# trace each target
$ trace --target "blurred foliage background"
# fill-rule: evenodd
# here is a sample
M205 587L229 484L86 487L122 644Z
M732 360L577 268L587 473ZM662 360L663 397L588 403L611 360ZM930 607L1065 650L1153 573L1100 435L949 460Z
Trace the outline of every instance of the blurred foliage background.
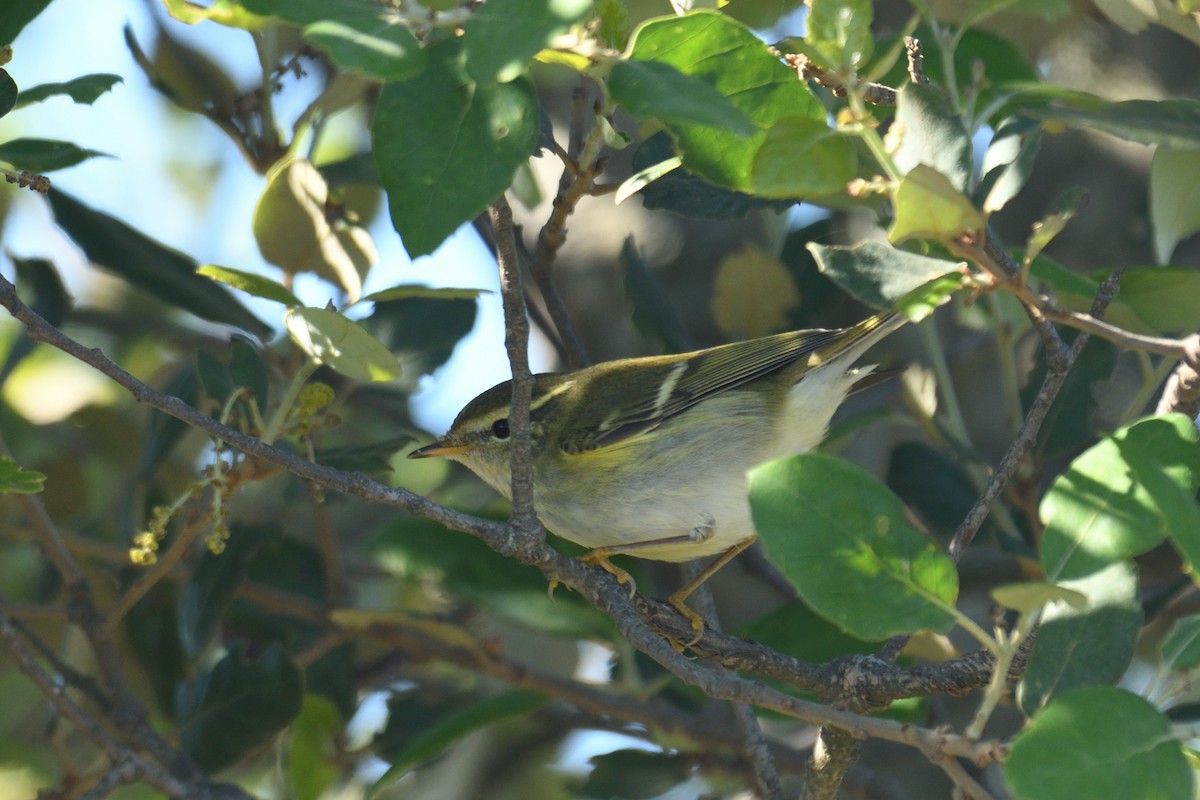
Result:
M544 576L430 521L319 490L236 457L193 429L141 406L93 370L49 348L33 348L16 323L4 320L3 446L20 465L46 475L41 501L110 618L122 670L154 726L206 770L268 797L359 797L386 774L383 798L731 797L747 791L743 764L706 733L726 722L722 710L631 649L602 614L565 589L548 598ZM431 254L408 258L367 154L378 82L338 68L292 24L258 37L211 22L184 24L188 3L53 1L0 10L18 33L7 69L21 89L103 72L120 78L90 103L57 97L4 116L0 141L50 137L105 154L52 173L56 196L0 189L1 266L41 315L151 385L322 464L365 473L461 509L504 520L508 508L469 473L447 464L404 460L411 447L442 431L465 400L507 376L495 269L486 235L468 224ZM881 236L874 214L858 208L716 198L664 180L618 206L608 194L581 199L554 267L565 306L592 360L677 351L795 328L851 324L869 312L819 272L805 244L845 245ZM924 325L936 327L966 419L972 452L957 452L910 407L934 395L895 380L847 402L827 447L881 476L944 544L978 493L967 465L995 464L1017 424L998 384L991 314L1008 324L1027 403L1044 368L1014 300L987 309L959 295ZM1089 1L1025 3L991 17L962 41L963 58L985 58L991 83L1034 76L1111 100L1196 97L1200 49L1159 24L1128 31ZM1158 264L1148 202L1151 149L1097 132L1048 128L1024 189L991 222L1004 240L1019 245L1067 188L1084 187L1089 199L1045 253L1079 276ZM960 607L984 617L991 586L1029 576L1034 552L1025 520L1051 478L1096 437L1144 412L1147 401L1140 359L1097 341L1085 349L1056 424L1039 444L1036 471L1018 476L1010 535L997 530L962 562ZM202 263L267 276L316 309L394 290L346 312L396 356L402 372L392 382L361 382L324 367L314 373L333 393L291 405L306 358L284 334L280 304L237 292L208 297L191 270ZM103 771L104 757L0 654L0 796L83 796ZM40 555L27 507L6 496L0 503L0 581L4 603L47 648L47 662L89 674L93 651L71 624L62 579ZM812 661L873 649L797 608L771 571L752 559L723 571L712 583L725 628ZM906 748L872 739L847 777L843 797L949 797L943 772ZM600 95L568 65L535 62L528 70L552 136L565 145ZM560 181L562 163L545 151L518 172L513 197L521 237L531 253ZM288 189L282 210L263 206L277 182L307 180L273 170L287 140L260 135L261 84L268 87L274 123L284 132L307 114L310 124L292 150L317 166L321 188ZM671 153L663 134L618 110L613 123L633 144L610 153L597 181L613 185ZM733 0L722 11L774 42L804 33L804 7L788 0ZM696 726L691 735L623 718L572 694L576 685L646 700L655 715ZM935 696L894 707L895 715L932 724L962 724L974 703ZM1166 547L1140 561L1146 593L1177 589L1181 563ZM874 3L877 52L909 29L910 3ZM768 717L766 728L789 749L780 769L793 776L813 730ZM879 349L885 364L927 364L919 334L907 329ZM662 596L680 583L676 567L630 562L644 593ZM340 255L294 254L323 217ZM534 367L551 370L563 361L539 323L533 344ZM971 642L927 636L910 653L935 659ZM666 2L628 0L629 26L672 11ZM684 202L733 204L720 218L694 218L669 210ZM1188 236L1168 258L1173 267L1196 268L1200 243ZM977 4L951 1L930 4L942 22L961 20ZM1011 734L1020 714L1004 708L996 725ZM354 633L380 621L394 626L387 636ZM140 784L114 796L157 796ZM991 128L975 136L982 155Z

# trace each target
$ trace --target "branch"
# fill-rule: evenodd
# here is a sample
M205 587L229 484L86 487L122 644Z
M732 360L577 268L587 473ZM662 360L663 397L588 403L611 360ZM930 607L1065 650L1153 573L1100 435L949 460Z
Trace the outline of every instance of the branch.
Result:
M830 90L835 97L845 97L849 91L841 78L815 64L804 54L784 54L774 48L770 48L772 54L783 59L784 63L796 72L801 81L813 80ZM897 92L894 88L878 83L870 82L861 85L862 98L865 102L879 106L895 106L897 102Z
M1169 356L1186 361L1200 355L1200 347L1189 347L1189 339L1177 339L1136 334L1100 319L1096 315L1058 308L1048 299L1020 281L1019 270L1013 272L1011 267L1014 263L1002 250L989 232L984 243L960 238L951 249L955 254L973 261L991 275L999 287L1011 292L1020 300L1032 317L1040 318L1048 322L1057 322L1109 341L1122 348L1140 350L1154 354ZM1049 357L1065 358L1065 352L1048 352Z
M530 407L534 381L528 362L529 321L527 316L514 234L511 208L502 194L488 209L496 245L505 325L505 345L512 372L512 396L508 418L511 441L511 483L512 505L511 529L515 549L523 550L544 542L545 534L536 516L534 506L533 457L530 423Z
M169 772L142 758L126 746L113 738L81 707L68 696L64 687L39 667L32 653L25 646L7 615L0 614L0 636L12 654L19 670L26 675L64 718L72 722L112 761L114 778L107 780L107 776L96 785L127 783L139 778L171 798L238 798L248 800L251 796L236 787L211 783L201 774L197 780L182 781Z
M0 276L0 304L25 325L31 339L52 345L107 375L128 390L137 401L171 415L249 455L282 468L302 478L371 502L390 505L475 536L497 551L537 566L547 578L567 585L612 618L620 635L677 677L714 698L752 704L814 724L831 724L860 737L873 736L914 746L928 752L940 752L984 764L1004 758L1006 746L992 741L974 741L955 735L825 707L793 697L759 683L745 679L722 668L696 663L674 650L658 632L645 623L629 599L627 588L606 572L559 553L542 541L516 548L509 526L453 511L406 490L384 486L362 475L320 466L280 450L222 424L175 398L154 390L111 361L98 350L88 349L53 327L18 299L12 284ZM114 662L101 670L109 671L120 666ZM101 627L93 623L85 631Z
M582 198L597 191L595 181L604 169L605 159L599 157L605 141L604 131L607 124L599 104L592 105L593 121L587 135L583 133L587 92L582 82L574 89L572 97L572 113L567 152L555 145L554 151L564 165L551 213L539 232L536 248L531 260L531 271L567 355L568 365L576 369L590 363L586 349L576 333L554 279L553 268L555 260L567 237L567 222Z
M740 752L751 767L752 782L759 796L765 800L781 800L785 797L767 741L756 714L750 706L740 703L734 703L730 705L738 731L738 743ZM712 591L708 584L701 584L691 596L705 622L705 629L720 633L721 627ZM689 584L703 573L702 562L697 559L683 564L684 578Z
M1194 334L1185 340L1185 345L1189 354L1187 359L1178 365L1172 372L1165 386L1155 412L1158 416L1174 412L1183 413L1193 420L1200 414L1200 373L1194 365L1200 364L1200 334Z

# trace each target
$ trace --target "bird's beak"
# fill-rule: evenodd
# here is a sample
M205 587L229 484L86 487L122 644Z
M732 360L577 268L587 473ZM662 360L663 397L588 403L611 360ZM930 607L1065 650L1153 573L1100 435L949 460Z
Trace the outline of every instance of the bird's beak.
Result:
M408 458L413 459L439 457L451 457L468 452L472 448L468 445L464 444L458 444L446 441L437 441L433 443L415 450L408 454Z

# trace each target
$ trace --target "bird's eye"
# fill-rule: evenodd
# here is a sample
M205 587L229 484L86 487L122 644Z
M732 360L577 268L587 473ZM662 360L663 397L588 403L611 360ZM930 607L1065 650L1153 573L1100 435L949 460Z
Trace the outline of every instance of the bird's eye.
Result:
M510 433L508 420L505 418L501 418L494 422L491 429L494 436L499 439L507 439Z

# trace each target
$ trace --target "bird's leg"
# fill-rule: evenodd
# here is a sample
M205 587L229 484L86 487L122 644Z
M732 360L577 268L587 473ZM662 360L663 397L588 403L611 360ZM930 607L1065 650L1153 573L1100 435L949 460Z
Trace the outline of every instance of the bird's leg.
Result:
M630 599L636 591L636 583L630 574L609 561L610 556L627 554L636 556L638 549L677 544L689 544L702 542L710 538L714 530L712 522L692 529L686 534L634 542L622 545L596 548L580 558L582 562L600 567L616 577L619 583L630 585ZM690 620L695 613L689 610L685 614Z
M755 537L751 536L733 546L720 555L692 580L669 597L668 601L681 615L690 620L695 634L694 638L685 644L683 648L690 647L700 640L705 626L704 620L701 616L686 605L686 598L754 542Z

